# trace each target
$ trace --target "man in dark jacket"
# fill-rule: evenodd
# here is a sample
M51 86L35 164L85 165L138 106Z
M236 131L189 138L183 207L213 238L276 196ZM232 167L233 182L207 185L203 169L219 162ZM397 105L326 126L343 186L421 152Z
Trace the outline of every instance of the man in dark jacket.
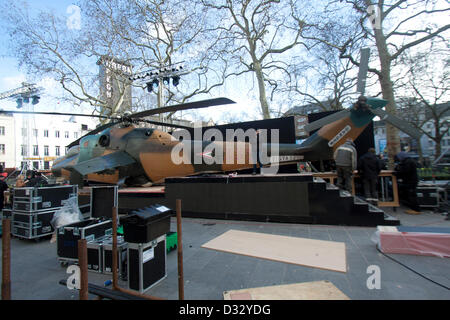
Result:
M4 176L0 176L0 213L3 209L4 205L4 193L8 188L8 186L4 180L5 179Z
M46 180L43 177L41 173L32 170L28 170L30 171L27 171L27 179L25 182L25 187L40 187L45 186L48 184Z
M398 163L395 169L396 175L400 181L399 182L399 188L400 198L407 202L406 203L411 209L416 211L420 211L417 199L417 187L419 179L417 173L417 166L415 160L410 157L406 152L400 152L395 158Z
M362 156L359 160L358 165L358 171L360 175L363 182L364 189L364 193L367 201L376 203L378 200L378 192L377 188L378 176L381 169L380 162L376 155L375 148L369 148L367 153Z
M357 169L357 152L351 138L348 138L346 142L337 148L334 154L334 158L336 166L337 176L337 185L339 188L343 188L352 194L352 177L353 171Z

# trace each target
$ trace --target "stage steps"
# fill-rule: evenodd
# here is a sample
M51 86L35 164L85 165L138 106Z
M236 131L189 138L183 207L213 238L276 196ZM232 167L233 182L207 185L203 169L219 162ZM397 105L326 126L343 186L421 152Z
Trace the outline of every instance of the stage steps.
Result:
M313 197L310 202L318 203L322 203L323 208L317 209L318 223L330 223L334 222L338 224L359 225L375 226L378 225L400 225L399 220L387 214L381 209L357 196L353 196L350 192L340 189L336 186L320 178L316 178L312 181L314 186L312 191Z

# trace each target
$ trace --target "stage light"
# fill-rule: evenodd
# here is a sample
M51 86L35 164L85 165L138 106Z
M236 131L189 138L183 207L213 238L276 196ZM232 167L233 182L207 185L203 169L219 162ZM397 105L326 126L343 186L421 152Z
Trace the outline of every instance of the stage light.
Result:
M24 103L29 103L29 97L24 97L23 100Z
M165 85L169 85L170 81L170 78L169 77L165 77L163 78L163 82Z
M38 96L32 96L32 104L34 105L39 103L39 101L40 97Z
M174 86L177 86L179 84L180 78L179 76L176 76L172 77L172 82Z
M155 78L152 82L153 86L154 86L158 87L159 83L160 82L156 79Z
M146 87L148 92L151 93L153 88L153 84L151 82L147 82L149 83L146 83Z
M23 100L20 98L19 98L16 100L17 104L17 108L22 108L23 104Z

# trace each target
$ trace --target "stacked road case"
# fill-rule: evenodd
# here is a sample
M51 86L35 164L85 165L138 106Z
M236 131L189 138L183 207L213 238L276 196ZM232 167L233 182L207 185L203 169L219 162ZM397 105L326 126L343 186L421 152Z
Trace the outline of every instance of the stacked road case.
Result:
M435 185L427 184L422 184L417 186L416 192L417 194L417 200L420 207L425 208L435 208L435 209L439 208L442 204L447 202L447 194L446 189L440 187Z
M128 245L127 255L128 283L129 289L142 293L163 280L167 276L166 257L166 235L170 230L170 220L171 210L165 206L155 205L134 211L123 220L124 232L124 238Z
M77 185L63 185L65 186L35 187L16 188L12 190L12 211L11 215L12 227L11 231L12 235L20 238L31 239L37 239L51 234L54 230L51 221L55 212L65 205L69 198L74 197L77 199Z
M80 210L85 218L84 220L71 224L59 227L57 233L57 251L58 259L61 264L78 263L78 240L82 239L86 239L88 248L88 270L96 272L103 273L103 248L104 242L111 238L112 232L112 209L118 205L118 186L94 186L81 190L82 199L80 202L81 206Z

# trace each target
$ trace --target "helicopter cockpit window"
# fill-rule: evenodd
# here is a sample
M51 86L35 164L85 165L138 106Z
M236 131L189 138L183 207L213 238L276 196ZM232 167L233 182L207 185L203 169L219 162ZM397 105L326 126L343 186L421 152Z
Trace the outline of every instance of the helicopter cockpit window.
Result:
M103 147L105 147L109 146L110 142L110 138L109 135L102 135L101 137L100 135L99 141L99 145Z
M72 147L67 151L67 156L71 156L76 154L79 153L80 149L80 147L81 146L77 145Z

